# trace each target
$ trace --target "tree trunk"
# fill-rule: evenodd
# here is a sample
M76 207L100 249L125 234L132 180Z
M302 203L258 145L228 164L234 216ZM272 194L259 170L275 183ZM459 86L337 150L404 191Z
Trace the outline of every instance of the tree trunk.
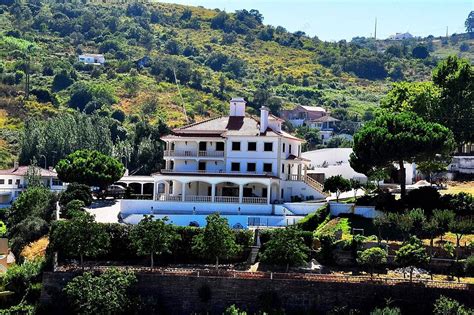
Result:
M215 269L218 270L219 264L219 258L220 257L216 256L216 260Z
M461 235L458 237L457 233L456 235L456 250L455 248L456 254L456 261L458 261L459 257L460 241L460 240L462 237L462 235Z
M338 201L340 193L338 190L336 193L336 201L338 204Z
M150 256L150 261L151 263L150 268L153 269L154 267L154 255L152 252Z
M400 167L399 174L400 185L401 191L401 195L402 197L406 195L406 172L403 161L402 159L400 162L399 160L399 169Z
M287 263L286 267L286 271L288 274L289 268L289 263Z
M411 267L410 268L410 284L412 281L413 269L415 268Z
M432 255L433 257L433 253L434 237L433 236L430 236L430 247L429 256L431 261Z
M84 263L83 254L80 254L80 261L81 269L84 270Z

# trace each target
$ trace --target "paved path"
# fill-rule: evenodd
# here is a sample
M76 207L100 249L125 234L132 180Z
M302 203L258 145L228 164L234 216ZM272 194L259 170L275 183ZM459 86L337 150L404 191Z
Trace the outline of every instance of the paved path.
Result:
M95 215L96 222L105 223L118 223L118 215L120 211L120 200L101 200L97 201L94 201L90 207L86 209L88 213Z

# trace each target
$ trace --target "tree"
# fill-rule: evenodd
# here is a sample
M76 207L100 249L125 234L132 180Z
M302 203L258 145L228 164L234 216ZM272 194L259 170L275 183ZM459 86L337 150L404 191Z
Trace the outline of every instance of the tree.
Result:
M358 201L357 200L357 192L358 190L363 188L365 186L358 180L354 179L350 179L350 185L354 192L354 202Z
M370 276L373 278L374 269L378 267L382 266L387 263L387 252L381 248L377 247L373 247L360 252L359 250L357 260L358 264L365 266L369 269Z
M197 235L193 239L193 251L206 258L215 259L215 268L218 269L219 263L219 259L233 257L240 249L236 242L236 238L234 233L230 227L229 227L227 219L220 217L219 213L215 213L207 216L206 220L207 224L203 232Z
M452 221L449 225L449 230L456 235L456 260L459 256L460 242L463 236L467 234L472 234L474 231L474 223L471 218L466 217L462 217Z
M440 234L441 233L441 229L439 223L433 215L430 219L425 221L423 225L423 230L424 234L428 235L430 240L430 247L429 254L430 260L432 257L433 250L434 244L434 238Z
M54 222L50 236L50 241L53 248L59 251L63 251L65 255L73 256L78 255L80 258L80 264L83 269L84 267L84 257L94 257L107 251L110 244L110 238L101 224L95 222L94 218L95 217L86 212L76 212L71 220L58 221Z
M412 52L412 56L415 58L420 59L425 59L429 56L429 52L426 46L420 45L413 48Z
M457 301L442 295L435 301L433 308L434 306L433 314L436 315L466 315L471 314L473 310L467 309L461 304Z
M440 229L441 239L443 235L443 234L447 232L449 229L449 227L454 220L456 215L453 211L449 210L434 210L433 213L433 219L437 221L439 229Z
M65 182L75 182L91 186L96 186L103 190L121 178L125 170L124 166L114 158L93 150L78 150L59 161L56 167L59 179Z
M422 266L428 262L428 257L426 253L425 249L421 241L417 237L413 237L396 252L395 262L399 264L400 266L404 267L408 267L410 271L410 282L412 281L412 277L414 268L417 267Z
M471 11L468 16L465 22L465 24L466 32L470 34L472 37L472 35L474 32L474 11Z
M68 300L78 314L118 314L123 313L130 308L132 303L129 290L132 285L137 281L135 275L131 272L125 272L114 269L110 269L99 275L95 275L91 272L86 272L81 275L74 278L68 282L64 290Z
M387 167L392 163L397 163L399 167L401 192L402 196L405 196L406 190L406 173L404 163L425 161L431 159L439 153L443 156L447 156L451 154L455 146L453 136L449 129L439 124L427 122L411 113L406 112L404 113L383 113L360 129L354 136L354 143L353 152L350 157L350 164L353 169L364 174L368 174L376 168Z
M350 181L344 178L340 175L335 175L337 176L332 176L328 178L324 181L324 191L328 191L336 194L336 201L338 202L340 194L343 192L349 191L351 189L351 185Z
M391 307L387 306L382 309L378 308L377 308L370 312L370 315L400 315L402 314L400 308L396 307Z
M473 277L474 275L474 255L471 255L466 259L464 269L465 275L469 277Z
M169 253L173 244L179 239L179 237L172 225L167 225L168 218L154 220L152 216L145 216L138 224L133 227L130 233L130 238L133 245L136 249L138 255L150 255L150 268L153 269L154 265L154 254L159 256L165 253Z
M296 133L298 137L302 138L306 141L303 145L303 150L306 151L313 150L315 149L317 145L321 143L321 138L318 129L312 128L306 126L302 126L298 128L297 127Z
M75 183L73 182L68 185L65 191L61 193L59 200L59 205L64 206L70 202L74 200L79 200L83 202L85 206L90 206L93 200L90 187L87 185Z
M286 266L286 271L288 272L290 266L299 266L305 263L308 257L309 249L305 244L301 235L301 231L293 227L288 227L286 228L273 231L270 239L265 245L264 249L261 255L261 261L270 264L281 265Z
M474 69L469 60L459 58L455 56L450 56L435 67L433 74L433 81L441 90L440 101L439 105L434 114L437 122L447 127L451 130L458 145L464 144L468 142L474 142L474 128L465 128L474 121Z

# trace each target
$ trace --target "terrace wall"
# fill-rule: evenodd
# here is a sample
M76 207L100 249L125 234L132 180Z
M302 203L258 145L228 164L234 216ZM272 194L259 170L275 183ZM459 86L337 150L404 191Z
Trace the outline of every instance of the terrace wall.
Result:
M360 282L344 281L344 277L338 281L326 276L316 276L310 281L296 277L292 279L274 276L272 280L268 275L258 278L234 278L231 274L226 277L220 276L183 276L141 272L137 274L138 281L133 290L144 298L153 298L163 309L165 314L189 314L197 312L216 314L221 314L226 307L233 304L252 313L264 306L269 304L275 307L281 306L289 314L313 313L326 312L336 307L346 306L366 311L385 304L385 299L389 298L409 314L417 313L422 314L427 314L431 313L433 303L441 295L452 297L472 308L474 301L474 292L473 287L468 285L462 289L454 287L432 287L421 284L411 284L405 283L391 284L368 282ZM43 290L40 298L43 306L48 307L49 314L60 313L64 308L61 290L65 285L75 274L71 272L45 272L43 278Z

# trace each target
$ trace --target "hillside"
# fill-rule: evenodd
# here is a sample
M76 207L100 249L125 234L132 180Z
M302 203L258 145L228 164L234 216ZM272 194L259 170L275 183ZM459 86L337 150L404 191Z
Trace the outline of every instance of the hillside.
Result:
M249 102L251 114L261 106L266 104L276 115L281 108L290 108L297 104L324 106L341 120L360 121L372 118L372 112L393 81L404 80L416 81L428 79L438 59L450 54L459 54L473 60L474 41L462 35L449 39L429 39L398 42L358 38L350 42L328 43L306 36L303 32L289 33L284 28L265 25L260 12L252 10L227 13L201 8L159 3L122 5L62 4L55 1L29 1L25 4L4 0L0 4L0 76L0 167L5 167L18 157L24 163L45 154L49 164L66 154L70 148L58 149L53 157L50 152L54 146L46 142L65 133L55 130L55 136L40 134L31 137L32 130L52 130L44 118L61 117L66 112L80 111L88 116L100 116L110 137L106 152L123 158L137 168L139 162L155 158L162 148L150 143L168 128L226 113L228 100L233 96L244 96ZM105 66L84 65L76 60L80 53L103 53L106 59ZM430 56L415 58L412 52L416 46L427 47ZM159 161L139 172L157 170ZM461 53L458 48L464 41L470 50ZM34 117L36 127L25 127L25 123ZM19 140L25 128L26 132L21 144ZM179 91L174 77L179 81Z

